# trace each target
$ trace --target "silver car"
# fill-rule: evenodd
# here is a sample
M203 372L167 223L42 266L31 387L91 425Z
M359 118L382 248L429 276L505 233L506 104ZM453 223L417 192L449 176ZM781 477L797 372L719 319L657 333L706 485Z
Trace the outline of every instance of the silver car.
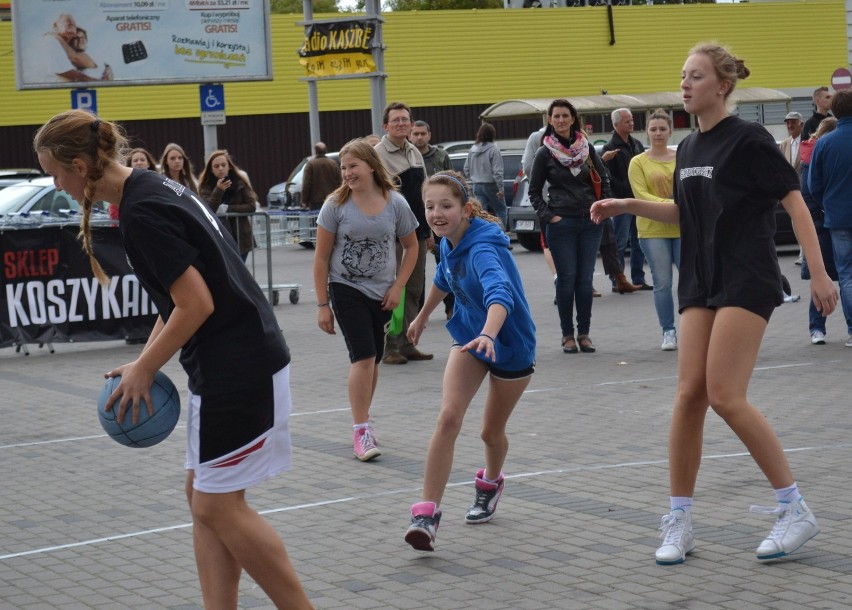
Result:
M46 222L64 222L78 220L82 210L79 203L65 192L56 189L53 178L45 177L17 183L0 190L0 224L34 224ZM105 202L97 202L92 211L96 217L106 219L108 216Z

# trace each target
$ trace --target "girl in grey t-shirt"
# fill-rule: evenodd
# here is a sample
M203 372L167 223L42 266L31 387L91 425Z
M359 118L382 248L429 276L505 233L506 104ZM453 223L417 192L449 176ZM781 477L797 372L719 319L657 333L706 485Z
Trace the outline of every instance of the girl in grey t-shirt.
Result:
M383 356L384 337L392 312L402 299L402 291L416 263L418 243L415 231L418 223L406 200L398 193L374 149L361 139L349 142L339 153L343 184L329 196L319 213L314 266L314 279L318 311L318 327L328 334L336 334L334 322L336 316L346 342L350 357L349 396L353 419L353 451L358 460L369 461L380 455L369 420L369 411L378 376L378 364ZM403 250L400 267L397 273L395 252L397 239Z

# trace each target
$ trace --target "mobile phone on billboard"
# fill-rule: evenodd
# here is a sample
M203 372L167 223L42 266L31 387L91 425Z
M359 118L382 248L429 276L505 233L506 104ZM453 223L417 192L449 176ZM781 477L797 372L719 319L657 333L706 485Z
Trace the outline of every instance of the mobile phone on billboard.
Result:
M126 43L122 45L122 50L124 61L127 64L137 61L145 60L148 56L147 51L142 41L136 41L131 43Z

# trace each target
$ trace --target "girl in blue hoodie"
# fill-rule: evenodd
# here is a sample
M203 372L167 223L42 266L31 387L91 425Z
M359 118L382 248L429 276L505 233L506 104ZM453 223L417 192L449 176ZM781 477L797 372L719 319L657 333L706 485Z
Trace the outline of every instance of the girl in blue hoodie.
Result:
M439 506L451 471L455 444L466 410L485 378L489 375L489 389L484 408L481 436L485 444L485 465L475 476L475 500L465 516L466 523L477 524L491 521L504 487L503 465L509 448L505 429L511 413L530 381L535 362L535 328L525 296L520 276L509 248L509 240L500 227L498 219L483 211L478 201L470 198L470 190L460 173L449 171L432 175L423 185L426 220L435 234L441 237L441 257L430 292L419 314L408 327L408 338L416 346L433 311L450 291L455 295L456 303L453 315L447 326L453 341L444 376L442 405L427 454L422 499L411 507L411 524L404 539L417 550L432 551L441 514Z

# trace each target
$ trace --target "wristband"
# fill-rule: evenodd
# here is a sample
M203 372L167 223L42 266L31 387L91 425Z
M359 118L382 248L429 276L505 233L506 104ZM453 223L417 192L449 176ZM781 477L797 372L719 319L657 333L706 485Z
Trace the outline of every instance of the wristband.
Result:
M329 303L327 302L323 303L317 303L317 306L318 308L327 307L329 306Z
M492 344L493 343L495 342L495 338L485 333L481 333L480 332L479 337L485 337L491 340Z

